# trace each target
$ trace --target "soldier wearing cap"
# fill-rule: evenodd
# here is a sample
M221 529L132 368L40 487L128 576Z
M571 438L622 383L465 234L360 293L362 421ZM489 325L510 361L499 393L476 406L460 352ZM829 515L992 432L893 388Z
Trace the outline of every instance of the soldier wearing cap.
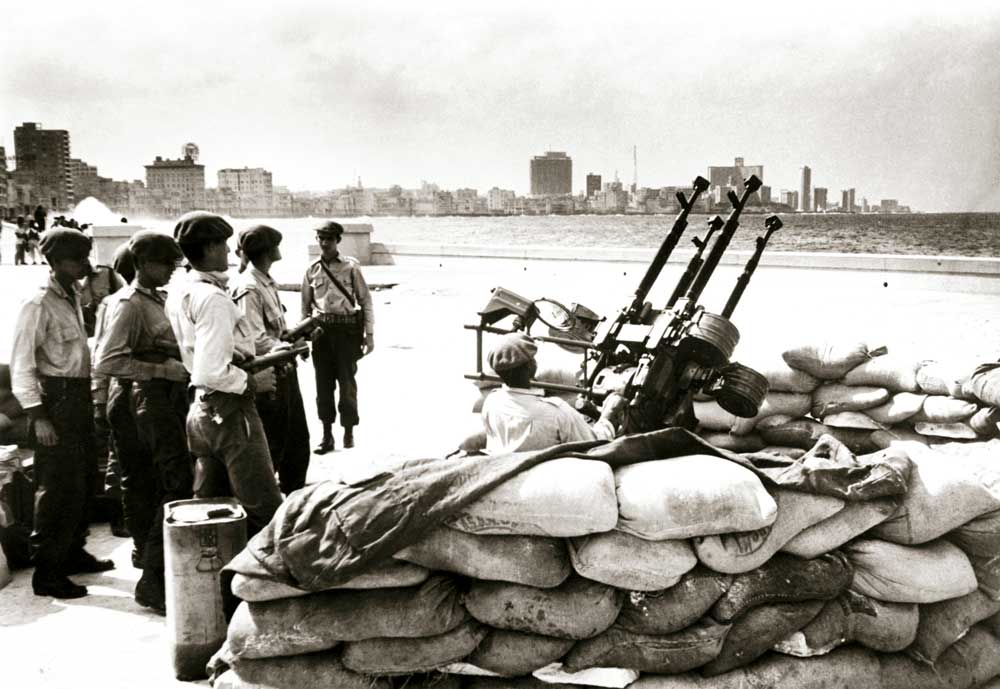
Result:
M40 246L51 268L48 283L23 303L15 327L11 362L12 390L30 418L36 488L34 527L31 536L32 559L36 568L31 581L35 594L66 598L83 597L88 591L68 578L69 574L101 572L113 568L111 561L99 560L85 551L88 505L97 468L94 447L93 408L90 387L91 364L77 281L89 271L90 238L75 230L56 228L44 233Z
M166 310L195 393L187 418L188 447L196 458L194 497L211 497L232 494L242 503L248 515L248 532L253 535L267 524L282 501L260 418L254 404L254 391L267 392L274 387L274 373L270 368L254 376L239 368L233 361L253 358L255 347L249 325L227 293L228 239L233 233L231 226L220 216L200 211L186 213L177 222L174 235L192 268L181 285L168 296Z
M501 454L518 451L538 450L562 443L585 440L608 439L615 437L624 407L624 400L616 394L609 394L603 405L600 418L593 426L589 425L586 418L560 397L545 397L542 389L532 388L531 383L537 368L535 357L537 346L531 338L522 333L511 333L502 337L488 355L487 361L504 383L503 387L489 394L483 404L481 414L486 435L486 453Z
M180 248L171 237L151 231L141 231L134 235L128 245L136 270L135 279L116 300L107 316L107 326L96 352L95 369L99 374L130 382L135 425L142 447L149 451L124 454L122 464L129 528L141 557L142 576L135 588L135 600L141 605L162 613L165 609L162 527L165 502L191 498L193 494L193 461L187 449L185 426L187 411L187 371L180 360L180 352L165 311L166 293L160 289L168 284L182 256Z
M241 258L240 272L232 286L233 299L250 327L257 355L288 349L291 345L281 339L287 328L277 284L269 273L271 265L282 258L279 247L282 237L279 231L264 225L257 225L239 232L237 253ZM287 494L304 486L310 457L308 426L294 362L276 369L275 391L256 395L256 406L264 427L271 457L279 476L279 484L283 493Z
M302 287L302 318L319 315L324 323L322 330L313 340L312 355L316 380L318 414L323 426L323 438L315 451L320 454L332 451L335 445L331 428L339 411L344 433L344 447L354 447L353 429L359 422L356 375L358 359L374 349L374 314L370 292L355 258L339 254L338 245L342 238L343 226L331 221L318 228L316 232L322 256L307 268ZM340 388L339 404L333 404L338 384Z

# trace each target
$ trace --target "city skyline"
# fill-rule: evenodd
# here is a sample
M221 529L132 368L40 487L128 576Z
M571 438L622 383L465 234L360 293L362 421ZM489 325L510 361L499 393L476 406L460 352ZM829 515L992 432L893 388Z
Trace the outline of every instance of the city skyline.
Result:
M922 2L897 10L850 2L839 5L837 26L817 21L812 10L789 3L760 8L724 2L690 20L649 3L626 5L620 15L598 20L566 2L539 7L518 1L500 10L479 13L454 2L431 2L414 9L377 2L364 9L301 2L266 11L263 5L222 3L204 10L192 3L166 9L155 25L143 24L123 3L109 2L98 13L67 3L27 5L25 23L68 38L37 50L30 32L15 32L0 48L6 71L0 96L1 141L11 152L13 128L28 120L72 132L73 153L116 180L142 179L142 167L157 155L174 157L183 141L198 142L209 180L229 166L263 167L289 189L337 189L361 179L366 187L418 187L425 178L445 188L508 189L528 193L528 160L545 151L566 151L573 159L572 191L584 190L587 172L632 182L633 146L638 146L639 187L683 184L738 155L766 167L773 191L799 189L801 166L811 166L814 184L830 190L831 199L852 186L869 199L898 198L922 210L1000 210L1000 67L993 58L1000 46L1000 11L960 0L944 8ZM188 40L192 31L213 40Z

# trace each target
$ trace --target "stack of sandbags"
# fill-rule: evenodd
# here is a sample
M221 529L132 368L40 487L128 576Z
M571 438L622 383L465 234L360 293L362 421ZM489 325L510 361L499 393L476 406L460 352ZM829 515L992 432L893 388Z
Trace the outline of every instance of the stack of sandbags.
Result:
M743 420L725 412L712 400L694 402L700 434L714 444L739 452L767 451L794 457L813 446L822 434L833 435L856 452L868 452L890 446L893 442L915 440L930 445L955 442L983 441L1000 435L997 424L1000 418L996 405L1000 400L1000 374L987 367L976 376L974 363L917 360L888 353L887 347L873 347L863 342L842 344L830 343L793 347L783 352L780 361L767 361L753 365L769 380L770 389L756 417Z

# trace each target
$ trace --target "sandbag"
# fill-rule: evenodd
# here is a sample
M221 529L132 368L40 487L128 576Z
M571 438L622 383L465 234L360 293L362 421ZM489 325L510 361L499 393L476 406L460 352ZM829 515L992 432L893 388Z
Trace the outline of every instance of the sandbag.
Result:
M855 386L871 386L884 388L892 392L917 392L919 388L916 373L921 366L921 362L898 355L887 354L863 362L846 373L842 380L843 384Z
M772 526L753 533L733 533L695 538L693 541L698 560L712 570L725 573L747 572L761 566L784 545L803 530L832 516L844 508L844 501L833 497L774 487L771 492L777 504L777 517Z
M398 552L394 557L434 570L442 570L480 579L505 581L543 588L555 587L564 582L572 571L564 540L537 536L469 534L452 528L442 527L432 531L420 541Z
M330 590L343 589L366 589L407 587L422 584L430 575L430 570L415 564L391 560L374 569ZM244 601L256 602L304 596L315 593L268 579L248 576L237 572L233 578L231 586L232 593Z
M474 621L469 621L443 634L418 638L378 638L349 642L344 645L342 659L344 667L359 673L370 675L395 675L434 670L443 665L460 660L471 654L486 635L488 630Z
M865 361L886 354L888 350L884 347L874 348L863 342L829 342L801 345L785 350L782 354L782 358L790 367L804 371L820 379L833 380L841 378L849 371Z
M913 644L907 649L907 653L925 663L934 663L944 651L963 636L975 625L1000 611L1000 601L994 600L979 589L964 596L926 605L920 606L919 624Z
M805 450L811 449L824 434L831 434L832 429L812 419L794 419L781 424L769 425L759 423L756 430L767 444L795 447Z
M987 680L1000 674L1000 641L983 628L974 627L969 633L944 652L933 666L928 665L903 654L887 654L879 657L881 668L881 689L969 689L980 685Z
M811 395L806 393L780 392L769 391L760 406L757 414L750 418L736 418L732 428L733 433L739 435L748 433L753 430L761 420L775 416L782 415L794 418L802 417L808 414L811 406Z
M285 657L268 658L256 660L243 660L226 670L212 682L213 689L289 689L299 687L335 687L339 689L392 689L392 685L385 679L367 677L347 669L342 664L339 652L325 652Z
M975 431L968 423L960 422L943 423L935 422L915 422L914 429L918 434L940 438L975 440L978 436Z
M516 584L480 581L472 581L464 600L466 609L476 619L484 624L497 628L525 632L566 639L582 639L595 636L611 626L621 610L624 593L611 587L580 577L573 576L559 587L552 589L539 589Z
M708 431L729 432L733 427L736 422L738 417L722 409L716 400L710 400L706 401L693 401L693 411L698 423L699 429Z
M979 437L988 438L997 438L1000 434L1000 409L992 407L981 407L968 421L969 425Z
M780 550L805 559L813 558L836 549L845 543L859 536L891 516L899 506L901 498L894 496L884 498L846 503L844 508L832 516L803 530L786 543Z
M928 395L921 408L911 419L914 423L919 422L939 423L944 424L968 420L978 409L978 405L971 402L947 396L933 395Z
M977 367L963 384L962 391L964 397L977 399L989 406L1000 407L1000 365L993 363Z
M700 432L699 435L710 444L717 448L739 453L760 451L765 445L761 436L756 433L750 433L743 435L736 435L726 432Z
M908 444L916 443L925 447L930 447L930 438L917 434L914 430L899 426L880 431L873 431L869 436L870 443L877 449L888 449L895 446L905 448Z
M816 418L822 418L830 414L847 411L861 411L879 406L890 400L890 392L883 387L863 386L850 386L839 383L825 383L812 392L812 400L811 413Z
M678 539L696 536L758 529L772 524L777 516L776 503L753 472L731 461L708 455L695 455L670 459L641 462L618 468L615 472L615 479L620 517L616 529L650 540ZM712 481L706 481L705 476L712 476Z
M852 590L882 601L926 604L963 596L975 590L978 585L969 559L960 549L942 539L922 545L906 546L875 539L859 539L845 545L842 549L855 568Z
M720 652L731 625L717 623L709 619L704 619L685 629L668 635L651 635L639 634L614 626L596 637L577 642L564 660L566 670L576 671L594 667L626 667L642 672L665 674L678 674L701 666L714 659Z
M625 590L644 591L655 591L668 588L676 584L684 574L693 568L698 561L688 540L648 541L620 531L612 531L606 533L574 538L569 540L569 551L573 569L583 577Z
M915 638L919 620L918 604L911 604L882 602L853 592L846 592L837 598L826 603L820 613L802 629L793 633L774 646L775 651L802 658L824 655L843 644L853 642L879 652L887 653L901 651L909 646Z
M563 657L573 646L575 642L571 639L563 639L527 633L496 629L491 629L476 649L466 660L473 665L506 676L526 675Z
M900 508L894 516L873 528L871 536L902 544L911 544L928 542L982 515L1000 509L1000 466L993 451L985 448L964 456L949 456L928 448L910 442L905 448L912 462L912 466L908 488Z
M776 445L767 445L760 452L779 456L794 460L801 458L807 451L807 450L800 448Z
M764 363L752 362L748 364L768 380L770 391L777 392L810 393L821 383L820 379L803 370L792 368L783 360L778 359Z
M732 581L732 576L713 572L701 566L685 574L677 585L664 591L643 593L634 592L626 596L620 613L615 623L620 628L641 634L656 635L666 635L686 628L702 617L728 589Z
M964 395L963 386L976 368L975 363L951 361L946 362L926 361L917 370L916 377L919 388L923 392L936 395L945 395L958 398Z
M864 414L884 426L890 426L900 423L912 417L920 411L927 396L926 394L906 392L899 392L892 395L890 399L882 405L864 410Z
M241 602L229 624L227 642L233 655L238 658L259 658L307 653L334 648L339 642L382 637L422 637L440 634L455 628L467 619L454 582L446 577L434 576L418 587L313 593L309 596L254 603Z
M551 686L564 684L603 687L610 689L624 689L633 683L639 676L639 672L630 668L592 668L575 672L570 672L558 661L534 672L533 677L542 679Z
M982 515L948 532L945 537L963 550L966 554L992 557L1000 555L1000 509Z
M1000 555L994 556L969 555L969 560L973 568L978 583L979 589L994 600L1000 600Z
M826 415L822 419L822 423L831 428L842 428L867 430L871 431L884 429L885 425L875 421L863 412L853 411L846 411Z
M618 517L614 477L608 464L601 461L572 458L559 458L547 461L516 475L458 513L447 522L450 527L470 533L489 535L511 534L561 537L578 536L612 530Z
M768 651L777 643L789 635L805 626L820 612L824 605L823 601L806 601L808 602L769 604L755 607L733 622L722 648L717 657L703 667L702 671L705 676L714 676L748 664Z

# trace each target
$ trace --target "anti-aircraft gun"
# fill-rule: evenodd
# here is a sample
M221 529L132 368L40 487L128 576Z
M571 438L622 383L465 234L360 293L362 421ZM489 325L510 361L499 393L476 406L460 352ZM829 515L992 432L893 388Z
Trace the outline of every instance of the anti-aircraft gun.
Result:
M687 225L687 217L699 194L709 185L703 178L696 179L690 200L678 192L681 211L627 307L597 330L593 343L598 360L586 385L591 396L598 399L611 392L619 392L629 401L623 425L625 433L643 432L670 425L692 427L695 423L690 400L699 391L715 398L723 409L739 417L752 417L757 413L769 386L765 378L754 370L729 360L739 340L739 331L729 319L756 268L770 235L782 226L777 215L765 219L766 235L758 239L756 248L720 315L708 311L698 303L739 225L740 216L750 196L759 190L762 182L754 175L745 180L742 196L730 190L728 198L733 208L725 222L717 216L710 221L705 239L696 241L697 250L663 310L654 309L645 299ZM702 256L712 235L721 230L703 261Z

